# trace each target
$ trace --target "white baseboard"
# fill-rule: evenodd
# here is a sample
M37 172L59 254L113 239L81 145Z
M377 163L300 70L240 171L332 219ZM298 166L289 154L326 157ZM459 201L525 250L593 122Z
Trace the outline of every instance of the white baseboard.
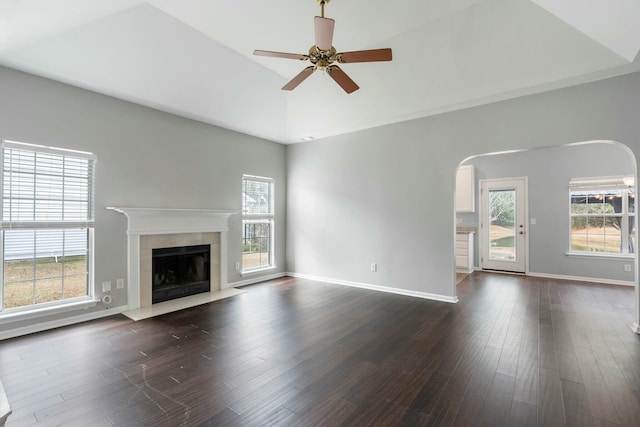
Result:
M624 281L618 280L597 278L573 276L552 274L542 273L528 272L527 274L528 276L545 278L554 279L576 281L595 283L628 286L634 287L635 283L631 281Z
M321 282L359 288L376 291L396 294L420 298L444 302L451 303L456 303L459 301L457 296L452 297L436 294L427 293L389 287L356 282L342 280L323 277L296 273L288 272L286 275L293 277L317 281Z
M11 329L5 329L0 332L0 340L12 338L33 333L41 332L47 330L101 318L121 313L128 310L128 306L125 305L108 309L96 311L80 315L35 324Z
M450 303L458 303L457 296L452 297L441 295L376 285L297 273L289 272L256 277L231 283L226 286L232 288L249 285L264 281L281 278L287 276L364 289L414 297ZM0 340L6 339L70 325L113 315L129 310L127 305L96 311L76 316L10 329L0 330ZM634 282L603 279L530 272L526 275L535 277L597 283L627 286L635 286ZM640 334L640 325L635 322L631 329L636 333Z
M244 286L253 284L269 280L276 279L284 277L288 275L288 273L275 273L277 274L266 275L262 275L243 280L235 282L229 283L228 282L227 287L232 288Z

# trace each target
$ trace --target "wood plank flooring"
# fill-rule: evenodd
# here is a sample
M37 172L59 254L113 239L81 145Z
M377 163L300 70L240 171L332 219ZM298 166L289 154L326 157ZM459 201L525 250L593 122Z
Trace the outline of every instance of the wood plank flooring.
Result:
M632 288L475 272L458 283L458 305L290 278L281 279L243 288L247 294L137 322L120 315L69 327L0 342L0 376L14 411L6 426L340 426L640 426L640 337L632 332L634 292Z

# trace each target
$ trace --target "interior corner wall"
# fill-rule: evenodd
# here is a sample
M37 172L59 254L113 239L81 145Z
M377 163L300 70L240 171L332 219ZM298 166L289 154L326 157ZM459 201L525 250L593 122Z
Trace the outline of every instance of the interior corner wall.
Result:
M476 184L476 211L472 213L459 213L455 216L462 220L461 226L479 227L480 180L526 176L528 183L527 191L530 223L525 226L529 241L529 260L528 271L533 274L607 281L633 283L634 273L624 271L624 264L634 264L632 259L566 256L570 245L569 193L568 185L571 178L618 176L633 176L636 172L635 160L629 150L621 144L613 142L595 142L593 143L568 145L493 155L477 156L463 163L474 165ZM479 239L476 233L475 246L475 266L479 267Z
M454 232L454 184L457 165L470 156L486 153L554 146L590 140L613 140L629 146L637 159L640 149L640 72L605 80L395 124L287 147L288 204L287 209L287 264L289 271L302 275L448 297L455 297ZM370 263L377 263L377 272L371 272Z
M235 262L241 260L241 182L243 174L272 177L275 181L276 200L275 247L277 271L270 271L269 276L285 273L285 207L286 203L285 146L216 127L6 68L0 66L0 140L12 140L91 152L97 155L96 177L95 276L95 295L101 297L101 283L127 277L127 253L126 218L118 213L106 210L106 206L221 209L237 211L229 220L228 245L228 283L246 282L235 269ZM19 328L29 328L34 324L47 324L76 316L86 316L90 311L81 310L10 325ZM127 288L118 290L112 285L113 306L127 306ZM106 309L99 304L93 311ZM258 280L262 275L253 275L251 279Z

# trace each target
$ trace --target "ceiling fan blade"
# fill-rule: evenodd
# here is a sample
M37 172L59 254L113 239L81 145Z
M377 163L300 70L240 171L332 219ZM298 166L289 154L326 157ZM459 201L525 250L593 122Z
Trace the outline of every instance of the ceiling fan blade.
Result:
M315 43L317 47L321 50L326 51L330 50L332 46L333 35L334 31L335 21L332 19L316 16L314 21L315 31Z
M337 83L342 87L345 92L349 94L359 89L359 87L342 69L335 65L331 65L327 70L330 77Z
M254 50L253 54L259 56L276 57L290 59L306 60L309 59L308 55L300 54L296 54L279 52L259 50Z
M315 66L309 66L304 69L290 81L286 85L282 87L282 90L292 90L294 89L315 71Z
M384 48L382 49L365 50L339 53L336 55L339 63L348 63L367 62L388 61L392 61L392 50L389 48Z

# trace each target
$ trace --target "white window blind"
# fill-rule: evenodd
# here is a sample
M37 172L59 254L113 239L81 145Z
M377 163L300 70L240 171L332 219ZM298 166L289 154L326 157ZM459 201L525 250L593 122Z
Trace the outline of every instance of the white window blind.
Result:
M2 148L3 179L2 186L2 229L25 228L65 228L74 227L81 228L94 227L94 189L95 157L89 153L79 152L5 141Z
M274 242L273 238L274 220L274 181L270 178L244 175L242 182L242 200L243 240L242 271L247 272L270 268L274 267Z
M612 177L586 178L571 178L569 182L569 189L574 192L579 191L585 191L594 192L592 191L619 190L626 189L630 187L626 182L629 177L617 176Z
M570 210L571 229L570 238L570 252L576 253L631 254L635 253L635 201L634 178L630 176L614 176L612 177L572 178L569 182Z
M5 141L2 145L1 155L2 167L0 222L2 246L0 309L29 310L33 305L46 304L60 304L90 297L92 293L92 254L93 248L95 156L88 153L29 144Z
M273 179L246 175L243 178L243 210L242 212L245 217L266 217L273 216L273 196L272 192L273 186Z

